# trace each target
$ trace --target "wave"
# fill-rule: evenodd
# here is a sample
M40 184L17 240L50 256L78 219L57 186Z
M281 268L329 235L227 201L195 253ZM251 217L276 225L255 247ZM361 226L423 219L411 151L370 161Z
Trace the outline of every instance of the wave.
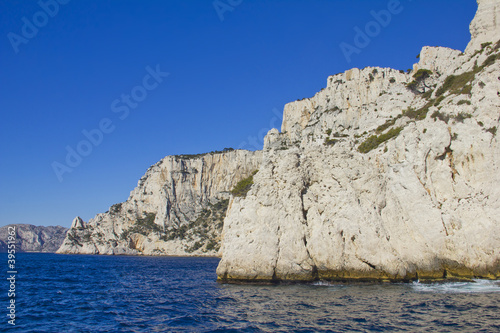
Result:
M434 283L427 283L413 282L412 286L415 291L422 292L445 293L500 293L500 281L482 280L473 280L473 282L456 282Z

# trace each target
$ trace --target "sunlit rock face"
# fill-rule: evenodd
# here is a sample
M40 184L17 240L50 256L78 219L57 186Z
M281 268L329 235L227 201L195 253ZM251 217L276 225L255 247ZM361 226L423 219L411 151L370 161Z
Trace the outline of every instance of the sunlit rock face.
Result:
M478 0L478 10L473 20L470 25L471 41L468 45L466 51L469 54L481 49L481 45L484 43L494 43L500 40L500 2L497 0Z
M281 131L271 130L265 140L262 162L246 197L231 198L223 230L222 259L217 270L220 282L245 281L249 282L332 280L400 280L484 277L497 279L500 275L500 150L497 131L500 115L500 66L498 14L500 1L479 0L479 10L471 26L472 39L465 53L447 48L423 47L419 62L410 73L384 68L353 69L328 78L327 87L312 97L285 105Z
M210 256L219 255L220 243L220 234L230 195L230 190L241 180L249 176L259 165L263 153L228 149L228 151L196 155L168 156L152 166L140 180L127 201L111 206L108 212L99 214L87 223L76 217L66 238L58 253L101 254L185 255L197 255Z

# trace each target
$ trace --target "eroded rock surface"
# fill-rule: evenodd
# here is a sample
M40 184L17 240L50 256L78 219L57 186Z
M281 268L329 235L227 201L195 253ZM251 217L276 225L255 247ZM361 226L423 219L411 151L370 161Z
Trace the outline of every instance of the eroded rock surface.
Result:
M271 130L265 140L262 164L246 197L231 199L223 231L223 256L217 271L220 281L309 281L318 279L333 280L400 280L483 277L500 278L500 150L497 134L500 116L500 38L497 17L500 1L481 0L476 18L471 25L472 40L465 53L447 48L424 47L411 74L385 68L354 69L328 78L327 86L313 97L285 105L281 131Z
M58 253L101 254L185 255L218 255L220 246L220 234L230 195L229 191L242 179L248 176L259 167L262 153L239 150L197 155L168 156L150 168L140 180L127 201L111 206L108 212L99 214L85 224L79 217L74 220L66 238Z

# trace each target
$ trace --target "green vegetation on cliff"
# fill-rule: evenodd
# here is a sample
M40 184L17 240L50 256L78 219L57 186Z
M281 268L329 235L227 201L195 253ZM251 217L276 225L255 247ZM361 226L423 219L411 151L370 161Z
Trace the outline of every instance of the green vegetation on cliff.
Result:
M253 177L258 171L259 170L255 170L250 176L238 182L236 186L231 190L231 194L238 197L245 197L248 192L253 184Z
M372 150L376 148L381 144L386 141L387 141L392 138L397 137L402 130L404 128L402 127L391 128L387 133L376 136L378 135L373 135L369 137L358 147L358 151L362 153L367 153Z

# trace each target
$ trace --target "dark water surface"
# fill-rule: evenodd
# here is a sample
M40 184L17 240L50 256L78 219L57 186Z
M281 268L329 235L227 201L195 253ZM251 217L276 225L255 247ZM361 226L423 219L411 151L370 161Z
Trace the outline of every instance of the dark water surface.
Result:
M6 309L0 329L27 332L317 332L378 332L382 331L437 332L500 332L500 286L497 282L480 281L476 283L417 284L330 285L322 283L312 285L281 285L277 286L221 285L216 283L215 270L219 260L214 258L130 257L122 256L91 256L40 254L17 254L16 263L18 271L16 285L16 325L13 329L7 322ZM2 304L8 306L8 282L3 282Z

